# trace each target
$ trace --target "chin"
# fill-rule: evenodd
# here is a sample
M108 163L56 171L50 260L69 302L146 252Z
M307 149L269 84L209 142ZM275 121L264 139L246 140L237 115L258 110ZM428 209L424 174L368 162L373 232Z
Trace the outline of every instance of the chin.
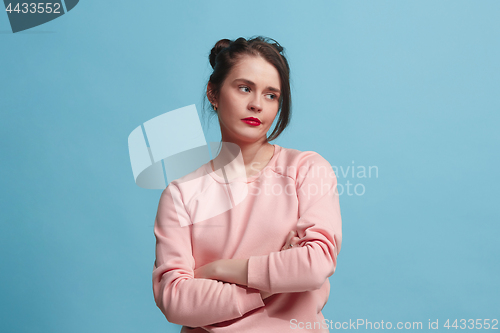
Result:
M252 143L260 140L262 138L258 136L251 136L239 135L237 138L237 139L239 142Z

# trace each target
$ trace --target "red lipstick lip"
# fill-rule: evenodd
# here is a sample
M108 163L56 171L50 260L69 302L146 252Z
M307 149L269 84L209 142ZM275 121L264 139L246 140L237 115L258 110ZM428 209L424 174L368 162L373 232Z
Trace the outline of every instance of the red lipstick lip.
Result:
M257 118L252 117L248 117L241 120L246 120L255 121L259 123L260 125L261 121Z
M249 125L254 126L260 126L261 123L258 121L256 121L252 119L248 119L246 118L247 119L242 119L242 121Z

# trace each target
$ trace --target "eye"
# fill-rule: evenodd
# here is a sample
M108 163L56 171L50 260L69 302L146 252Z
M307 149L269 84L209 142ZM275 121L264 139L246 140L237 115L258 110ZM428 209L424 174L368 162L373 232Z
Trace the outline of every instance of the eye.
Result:
M244 86L240 86L239 89L243 91L242 88L243 89L247 89L248 91L244 91L244 92L248 92L250 89L248 88L250 87Z
M277 99L277 96L274 94L270 94L266 95L272 97L269 99L273 100Z

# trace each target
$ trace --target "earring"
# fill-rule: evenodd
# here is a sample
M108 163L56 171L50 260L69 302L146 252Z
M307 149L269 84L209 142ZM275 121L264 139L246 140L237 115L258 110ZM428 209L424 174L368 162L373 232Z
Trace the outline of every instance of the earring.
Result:
M217 111L217 107L213 104L214 111Z

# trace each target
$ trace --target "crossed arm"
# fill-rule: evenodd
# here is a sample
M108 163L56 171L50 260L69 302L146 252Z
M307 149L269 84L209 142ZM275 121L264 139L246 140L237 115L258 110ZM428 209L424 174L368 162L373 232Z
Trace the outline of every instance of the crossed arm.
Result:
M326 160L317 154L308 156L317 163L311 165L305 174L298 173L296 183L297 195L299 203L298 217L296 229L300 246L287 252L290 247L285 246L279 251L267 255L253 256L247 259L221 259L195 269L195 262L192 251L190 230L188 226L191 219L185 208L181 193L176 184L170 184L161 196L154 229L157 242L156 247L156 264L153 270L153 291L156 303L169 322L192 327L199 327L237 318L254 309L265 306L263 299L273 294L305 291L319 289L335 270L337 258L341 243L341 218L335 177L315 176L323 173L312 171L317 167L326 167L333 174ZM327 185L327 192L322 190Z
M245 286L248 286L248 259L220 259L200 267L194 270L194 278L203 278L217 280L224 282L233 283ZM295 246L299 241L296 231L291 231L288 235L285 243L281 250L282 251L289 249L291 245ZM264 291L260 291L263 300L274 293Z

